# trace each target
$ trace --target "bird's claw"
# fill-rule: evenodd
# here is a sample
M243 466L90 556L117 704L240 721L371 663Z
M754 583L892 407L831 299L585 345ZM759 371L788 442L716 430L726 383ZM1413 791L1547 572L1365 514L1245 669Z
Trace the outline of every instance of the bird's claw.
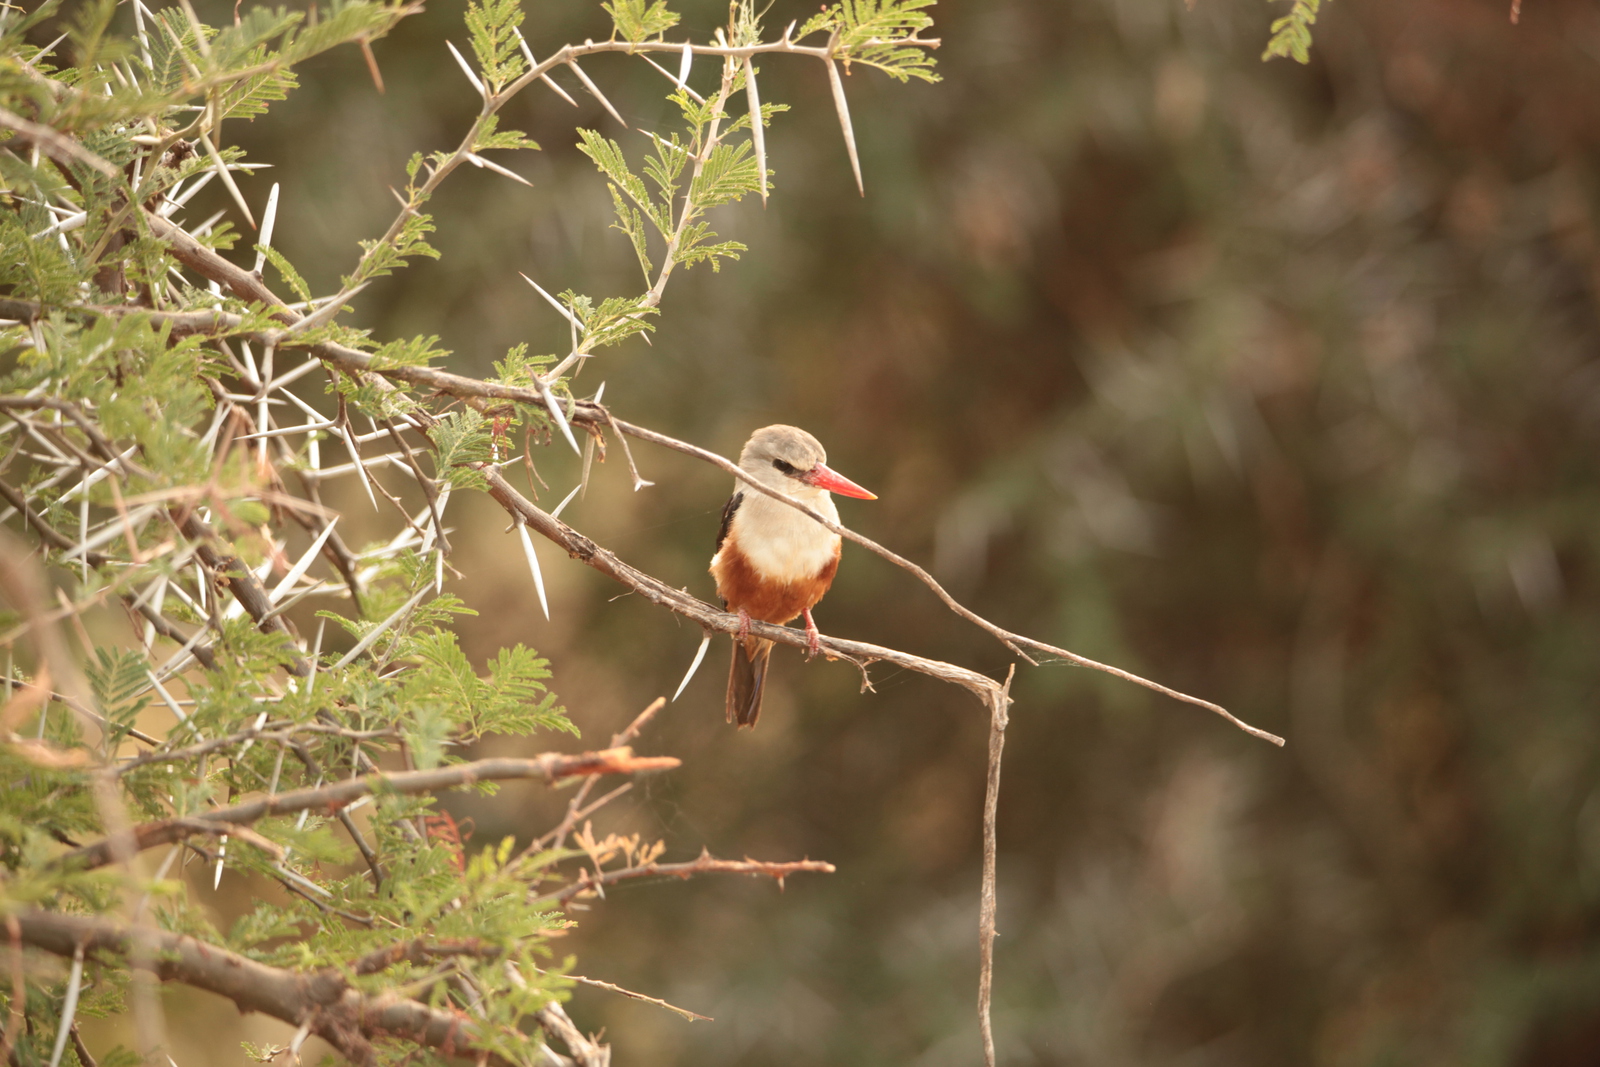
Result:
M822 652L819 631L811 617L809 612L805 612L807 641L807 661L813 659Z
M739 626L737 635L738 639L742 641L748 638L750 634L751 617L746 610L741 609L739 612Z

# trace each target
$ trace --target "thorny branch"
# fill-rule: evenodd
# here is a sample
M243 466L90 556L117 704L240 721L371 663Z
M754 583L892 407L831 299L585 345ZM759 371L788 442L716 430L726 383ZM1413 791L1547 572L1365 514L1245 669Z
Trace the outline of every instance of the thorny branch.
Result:
M491 496L516 518L565 549L569 554L655 603L694 621L709 630L733 634L740 628L739 616L719 609L631 565L527 500L491 465L482 466ZM862 671L865 685L867 665L881 660L967 688L987 704L1000 690L999 684L981 674L962 667L863 642L823 636L821 647L833 657L850 661ZM802 630L751 620L749 633L803 649L808 639Z
M1021 658L1033 663L1028 651L1054 656L1074 665L1100 671L1183 702L1210 710L1249 734L1281 746L1283 738L1247 724L1221 706L1079 654L1000 627L960 604L926 569L865 536L832 521L802 503L758 483L733 462L712 451L616 418L605 407L592 401L573 400L567 417L571 423L602 431L609 426L616 431L700 459L731 474L751 488L785 502L841 536L864 547L917 577L953 612L996 637ZM535 389L497 384L427 367L374 367L367 353L324 341L306 346L312 354L344 372L357 375L373 373L471 402L499 401L543 406L543 395ZM170 229L174 250L181 260L205 276L231 287L240 298L281 303L256 277L236 267L163 220L156 220ZM290 347L294 340L274 334L261 336L261 342ZM242 318L219 312L205 313L217 322L239 324ZM4 302L0 302L0 314L7 313Z
M402 794L435 793L488 780L531 779L552 783L566 777L597 774L620 774L672 769L682 763L674 757L636 757L627 746L578 754L549 754L528 758L495 758L425 770L371 774L318 787L265 796L226 808L220 808L179 819L162 819L132 827L127 835L109 837L100 842L65 854L56 862L71 869L91 869L110 863L120 849L141 850L181 839L193 830L189 824L194 821L248 825L265 817L307 810L334 810L365 795L389 792Z
M593 895L604 887L626 880L649 877L676 877L682 879L705 873L729 873L770 877L781 885L786 878L796 873L834 873L836 869L831 863L809 860L774 862L759 861L747 859L739 861L717 859L704 850L694 861L670 863L650 863L624 868L608 870L596 875L585 868L578 880L557 891L533 897L528 902L530 907L563 905L579 897Z
M303 972L269 966L215 945L188 936L144 927L127 928L108 920L26 910L15 917L21 943L68 959L81 949L87 956L124 956L133 967L152 973L164 981L175 981L230 998L241 1011L255 1011L294 1025L304 1025L356 1063L368 1062L373 1051L366 1035L386 1034L436 1049L465 1049L478 1047L484 1037L469 1016L436 1009L396 993L365 994L351 987L337 969ZM503 1065L509 1062L485 1051L479 1061Z

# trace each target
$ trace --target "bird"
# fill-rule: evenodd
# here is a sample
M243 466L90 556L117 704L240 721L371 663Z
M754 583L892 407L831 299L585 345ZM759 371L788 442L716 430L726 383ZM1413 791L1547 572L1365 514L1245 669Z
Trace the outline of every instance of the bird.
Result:
M760 713L764 683L773 641L749 635L751 619L782 625L804 614L808 642L808 659L821 651L819 633L810 612L834 581L841 550L840 537L797 509L737 482L723 510L715 552L709 567L726 610L738 612L741 624L735 638L726 699L727 722L753 728ZM836 523L839 515L830 493L871 500L877 496L827 467L825 450L813 435L793 426L778 424L757 429L742 448L738 466L756 482L804 504Z

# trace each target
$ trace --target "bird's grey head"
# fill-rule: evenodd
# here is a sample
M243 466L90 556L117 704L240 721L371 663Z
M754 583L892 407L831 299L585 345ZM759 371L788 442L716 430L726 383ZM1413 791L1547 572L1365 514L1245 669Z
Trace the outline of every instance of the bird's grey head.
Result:
M805 474L826 461L826 452L814 436L794 426L775 424L755 431L745 445L741 453L739 463L743 469L767 484L780 486Z
M811 434L792 426L777 424L757 430L746 443L740 455L740 467L760 484L776 491L814 504L831 492L862 499L876 499L874 494L827 467L825 450Z

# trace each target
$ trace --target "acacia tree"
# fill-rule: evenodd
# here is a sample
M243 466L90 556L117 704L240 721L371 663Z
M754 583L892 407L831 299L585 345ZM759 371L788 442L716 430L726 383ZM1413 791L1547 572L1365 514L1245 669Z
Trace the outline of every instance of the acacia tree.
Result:
M736 258L745 248L711 232L708 211L769 189L764 130L782 106L760 101L757 64L770 57L818 63L829 83L858 186L861 178L840 66L932 80L927 0L846 0L773 37L745 0L708 44L664 39L678 20L660 0L616 0L610 40L565 45L538 61L520 34L516 0L484 0L465 14L472 60L449 48L483 105L455 150L410 158L394 223L363 247L334 295L317 298L272 241L276 189L258 220L232 177L252 165L224 139L224 120L259 116L295 86L295 64L343 43L361 47L378 78L376 41L415 9L401 0L347 0L308 18L254 7L220 28L203 24L187 1L153 10L134 0L118 33L114 0L74 8L63 40L29 44L56 5L0 21L1 287L7 357L0 397L0 489L9 528L0 540L6 700L0 711L0 856L9 982L0 982L0 1061L93 1064L76 1026L84 1013L132 1012L139 1048L101 1056L108 1062L148 1057L163 1042L158 983L186 983L299 1027L290 1045L256 1054L293 1057L313 1033L358 1063L469 1056L482 1062L551 1063L553 1038L579 1063L607 1063L607 1049L574 1027L560 1004L577 977L550 950L568 903L640 875L831 871L826 862L661 859L666 844L591 831L588 818L621 790L592 794L601 777L672 769L674 758L636 756L629 746L661 701L601 750L469 762L453 751L484 736L577 733L546 687L547 663L526 647L503 648L481 674L458 649L449 620L471 608L449 593L451 496L487 492L514 521L541 605L544 584L530 531L706 631L734 632L738 619L618 559L515 487L531 449L655 442L744 476L725 458L625 421L573 388L573 374L600 350L652 329L675 271ZM538 148L497 120L506 101L563 67L617 115L579 61L614 51L660 69L678 122L624 143L580 129L580 146L602 172L645 279L641 295L594 297L533 287L565 317L568 342L551 354L513 347L485 380L447 372L437 337L379 339L338 319L355 293L432 250L427 201L464 162L518 178L484 153ZM561 820L519 851L510 839L470 853L436 796L514 778L578 783ZM993 936L993 827L1009 684L903 651L830 637L822 648L862 668L881 660L968 688L991 715L980 1014L988 1056L988 959ZM223 932L187 897L177 864L194 859L281 886ZM898 563L1027 662L1049 657L1109 671L1236 719L1217 707L993 625L956 603L922 569L849 530L833 529ZM322 487L349 478L390 522L393 535L372 545L348 544ZM216 180L255 235L241 243L233 220L185 218L192 196ZM756 622L753 633L802 648L803 633Z

